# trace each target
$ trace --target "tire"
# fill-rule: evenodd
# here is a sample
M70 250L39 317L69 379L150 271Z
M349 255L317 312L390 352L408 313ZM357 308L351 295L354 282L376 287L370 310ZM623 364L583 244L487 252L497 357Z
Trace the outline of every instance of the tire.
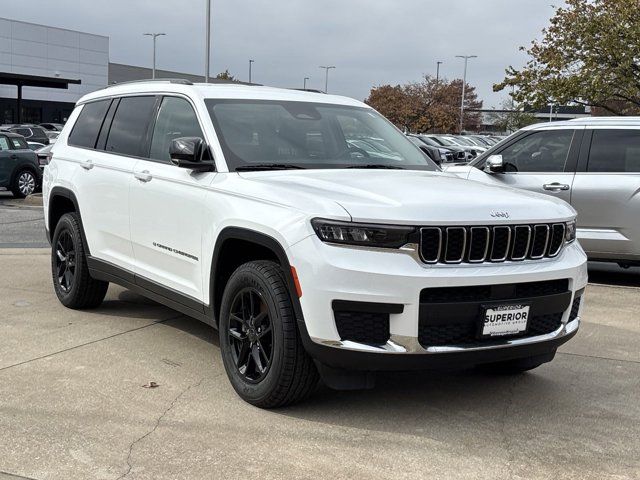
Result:
M268 261L252 261L241 266L232 274L225 288L222 300L219 326L220 346L224 366L231 384L239 396L248 403L261 408L277 408L298 402L309 396L317 385L319 377L314 363L303 347L296 323L292 302L282 269L276 263Z
M18 198L24 198L29 195L35 193L38 187L38 183L36 175L30 169L21 169L15 176L11 188L13 195Z
M484 373L502 375L513 375L520 374L538 367L545 363L550 362L555 357L555 350L548 354L492 363L479 365L476 368Z
M82 239L79 215L74 212L65 214L61 217L55 229L52 240L51 266L52 270L52 278L56 295L63 305L72 309L84 309L95 308L101 304L106 294L109 283L93 279L89 273L85 252L85 247Z

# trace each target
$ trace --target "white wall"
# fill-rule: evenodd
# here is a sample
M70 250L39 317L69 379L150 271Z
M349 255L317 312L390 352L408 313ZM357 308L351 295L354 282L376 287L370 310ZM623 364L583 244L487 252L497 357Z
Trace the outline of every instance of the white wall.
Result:
M0 18L0 72L67 78L81 80L81 85L69 85L69 90L23 87L23 97L27 99L65 102L75 102L83 95L106 86L108 82L109 37L95 35L29 23ZM15 98L17 94L17 87L0 85L0 97Z

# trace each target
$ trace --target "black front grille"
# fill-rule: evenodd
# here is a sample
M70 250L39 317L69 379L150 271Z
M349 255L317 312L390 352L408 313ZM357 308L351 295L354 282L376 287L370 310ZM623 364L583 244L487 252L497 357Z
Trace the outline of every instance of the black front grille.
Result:
M524 303L530 306L530 315L528 331L508 338L536 336L551 333L560 328L563 315L570 307L571 299L568 279L511 284L486 285L462 287L444 287L423 289L420 294L419 331L419 343L426 348L434 346L484 344L501 340L507 337L493 338L480 338L479 333L481 318L487 305ZM571 308L575 308L575 300Z
M557 256L561 251L565 241L565 223L556 223L552 224L520 225L478 226L421 227L420 255L424 263L469 263L519 261L527 259L537 259Z
M383 313L362 312L346 311L334 311L335 323L341 340L348 340L360 343L376 345L383 345L390 339L389 313Z
M487 340L482 340L478 338L478 325L476 321L467 322L451 323L439 325L430 325L421 322L419 326L419 343L426 348L432 346L463 345L469 345L486 343ZM528 332L508 338L515 338L541 335L554 332L561 326L562 312L560 313L532 316L529 322L529 328ZM493 341L496 339L487 339Z

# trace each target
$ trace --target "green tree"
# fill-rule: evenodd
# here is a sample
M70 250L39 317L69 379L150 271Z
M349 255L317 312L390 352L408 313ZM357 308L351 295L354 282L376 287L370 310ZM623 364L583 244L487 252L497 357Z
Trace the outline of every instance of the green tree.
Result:
M494 90L499 91L512 86L518 87L512 98L539 108L552 103L566 104L573 103L595 107L597 111L618 115L638 114L640 110L640 5L638 0L566 0L566 5L556 9L548 27L544 29L542 41L533 41L529 48L521 47L531 58L521 70L510 67L506 70L506 77L501 83L494 85Z

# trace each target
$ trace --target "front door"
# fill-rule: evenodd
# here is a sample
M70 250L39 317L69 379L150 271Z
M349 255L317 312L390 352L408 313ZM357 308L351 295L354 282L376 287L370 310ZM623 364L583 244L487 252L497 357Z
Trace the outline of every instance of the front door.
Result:
M173 139L183 137L199 137L205 139L193 105L185 98L166 96L162 100L152 134L148 160L140 160L134 167L135 182L131 191L131 233L136 265L136 281L152 291L160 283L190 297L199 302L203 301L203 271L209 270L202 265L202 232L207 226L204 211L206 189L202 187L210 184L215 172L200 173L170 164L169 147Z
M496 173L488 174L476 168L471 168L469 179L533 191L534 192L548 194L564 200L570 202L575 169L571 160L576 156L579 149L579 140L573 141L574 136L579 136L583 130L549 128L549 130L536 130L527 135L523 136L496 153L502 156L505 167L505 173Z

